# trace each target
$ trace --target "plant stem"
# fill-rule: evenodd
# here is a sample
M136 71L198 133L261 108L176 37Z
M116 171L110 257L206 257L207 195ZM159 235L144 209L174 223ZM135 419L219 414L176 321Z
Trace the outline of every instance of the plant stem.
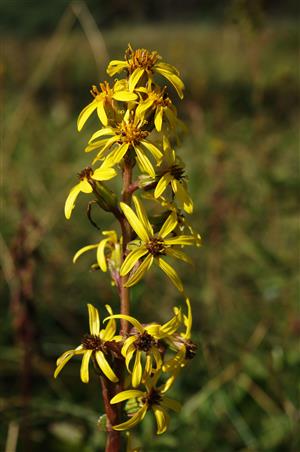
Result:
M106 422L106 430L107 434L105 452L119 452L121 449L121 436L120 432L113 430L112 426L118 424L118 412L115 406L110 404L110 399L113 397L112 386L106 377L100 377L101 384L102 390L102 395L105 409L106 417L107 415Z

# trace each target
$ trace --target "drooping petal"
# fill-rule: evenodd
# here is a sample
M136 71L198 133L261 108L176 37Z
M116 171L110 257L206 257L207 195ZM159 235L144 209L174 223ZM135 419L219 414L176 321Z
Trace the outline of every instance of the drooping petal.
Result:
M171 181L173 177L170 173L165 173L160 179L155 189L154 193L154 197L157 198L161 196Z
M114 337L116 330L116 325L115 318L114 320L113 318L109 320L105 328L106 329L101 330L100 333L100 338L104 341L116 340L116 338ZM107 303L105 306L110 316L114 315L113 314L113 312L111 308Z
M129 90L132 91L133 91L144 73L144 70L145 69L137 67L130 76L129 79Z
M120 204L121 208L125 215L128 221L134 230L143 242L147 242L149 241L149 237L148 233L143 224L139 219L132 209L126 204L122 202Z
M173 86L175 89L178 95L182 100L183 97L183 93L184 85L181 79L176 75L160 67L157 67L156 65L156 71L166 78Z
M158 132L160 132L162 128L163 112L164 110L162 106L161 106L156 109L154 120L155 127Z
M103 352L101 351L96 351L95 355L97 363L102 371L110 381L114 382L118 382L119 380L118 378L107 361Z
M186 331L184 335L185 338L190 339L191 335L192 321L192 313L191 306L189 298L186 298L186 302L188 310L188 314L189 315L185 316L185 321Z
M89 381L89 363L93 350L85 350L84 354L83 354L80 372L80 376L83 383L88 383Z
M129 273L130 271L138 261L141 257L148 253L148 251L146 247L145 246L141 246L141 247L137 249L132 251L128 254L121 267L120 271L120 275L123 276Z
M135 357L135 360L133 368L132 377L132 385L134 388L138 387L141 381L142 377L142 373L141 356L141 351L137 350Z
M169 416L167 413L161 406L157 405L153 405L153 407L152 408L156 419L157 425L157 433L158 435L164 433L167 429L169 422Z
M121 392L116 395L110 400L110 404L115 404L129 399L143 397L145 393L139 390L126 390Z
M152 236L154 234L152 226L148 218L147 213L141 201L140 200L137 196L133 196L132 198L135 206L136 212L138 217L141 221L145 227L149 235L150 236Z
M100 330L100 320L98 311L93 305L89 304L87 305L88 307L89 321L90 333L93 335L98 335Z
M137 162L141 171L146 173L150 175L150 176L154 178L155 176L155 171L152 164L145 154L140 150L138 146L134 146L135 149Z
M98 244L93 244L95 245L88 245L78 250L75 254L73 258L73 263L75 263L80 256L86 252L90 250L94 249L98 247Z
M155 371L158 371L162 366L162 360L161 355L157 348L153 347L151 350L151 352L154 358L156 365Z
M176 271L165 261L161 258L158 258L158 264L159 266L169 278L171 281L180 292L183 292L183 286L181 281Z
M81 190L80 189L80 183L79 183L73 187L70 192L66 200L64 209L65 217L68 219L70 219L72 212L73 209L75 205L75 202Z
M135 347L133 345L132 348L129 348L126 355L125 361L126 367L129 373L133 373L132 372L129 366L133 356L136 351Z
M184 183L178 181L174 179L171 183L172 183L172 188L177 198L179 206L184 209L187 213L191 214L193 211L193 204L192 200L189 195L187 190L184 186Z
M75 350L70 350L65 352L60 356L57 361L57 366L54 373L54 378L57 378L58 375L63 368L67 363L75 354Z
M97 101L94 99L91 103L84 108L79 115L77 122L77 127L78 131L81 131L85 123L90 116L97 107Z
M178 221L177 218L177 214L174 212L173 211L165 221L160 230L158 234L159 237L164 238L174 230L177 225Z
M163 325L161 326L160 331L160 338L171 335L176 332L181 323L182 318L181 311L182 310L178 310L176 315L171 319Z
M127 352L129 348L136 340L136 336L129 336L125 341L123 346L121 350L122 355L126 358Z
M120 72L127 67L127 63L126 61L118 60L112 60L109 64L107 68L107 73L111 76L115 75L116 73Z
M111 154L107 157L106 161L110 163L108 164L114 165L120 162L128 150L129 146L129 143L124 143L120 145L119 145L116 149L111 151Z
M104 126L107 126L108 122L108 120L106 112L104 106L104 99L100 101L99 100L97 107L97 114L100 120Z
M143 276L151 266L153 262L153 256L149 254L143 261L138 268L130 277L126 283L123 285L126 287L130 287L138 283Z
M103 272L106 272L107 270L107 266L105 254L105 248L109 240L108 238L100 241L97 248L97 262L100 268Z
M143 119L145 113L148 109L152 107L154 99L149 98L144 101L139 103L135 112L135 116L139 119Z
M152 143L146 140L141 140L140 143L150 151L150 152L154 157L158 162L162 157L162 152Z
M113 429L119 431L126 430L132 428L136 425L141 421L142 421L146 414L148 408L146 404L144 404L140 410L139 410L128 420L120 424L113 426Z

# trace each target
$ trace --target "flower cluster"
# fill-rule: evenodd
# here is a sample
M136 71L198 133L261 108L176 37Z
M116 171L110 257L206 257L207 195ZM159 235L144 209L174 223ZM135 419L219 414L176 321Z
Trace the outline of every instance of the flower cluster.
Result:
M91 267L110 274L112 283L117 289L121 299L125 291L138 283L156 265L186 300L185 314L180 307L174 308L174 316L162 326L158 323L144 324L129 314L129 309L121 302L121 314L114 314L110 306L105 305L109 315L104 321L108 324L101 330L98 309L88 304L90 332L76 349L67 351L57 360L56 377L68 361L75 355L82 355L81 380L87 384L89 380L89 362L93 362L96 372L103 378L123 389L111 397L110 406L126 401L124 413L128 416L126 420L112 427L116 430L128 430L141 421L149 410L153 411L157 424L157 434L165 433L169 420L168 410L179 411L179 403L165 396L180 371L195 354L196 346L191 340L192 311L190 302L185 293L183 283L172 262L193 263L182 248L201 245L201 238L191 225L187 217L193 212L193 202L188 189L188 179L184 162L174 148L174 143L178 143L178 131L183 128L172 100L173 93L183 98L184 85L176 68L164 62L156 51L141 49L134 50L129 44L124 60L114 60L109 63L107 73L111 76L118 76L111 85L107 81L91 88L92 100L80 113L77 124L79 132L93 114L99 128L89 138L85 152L93 158L79 174L79 181L71 190L65 203L65 218L70 219L79 193L83 193L90 197L89 201L88 216L92 224L97 226L91 217L91 206L95 205L112 214L120 229L112 225L111 230L101 232L101 236L92 244L79 249L74 256L73 262L88 251L96 251L95 261ZM113 189L113 181L119 174L122 178L123 186L120 199ZM116 319L121 319L121 329L118 335ZM123 329L124 322L128 327Z

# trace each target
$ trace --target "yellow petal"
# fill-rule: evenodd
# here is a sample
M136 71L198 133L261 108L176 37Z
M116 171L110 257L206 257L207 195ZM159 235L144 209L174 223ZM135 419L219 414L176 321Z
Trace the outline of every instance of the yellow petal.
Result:
M143 172L148 174L153 178L155 178L155 171L150 161L140 150L136 145L135 148L137 162L142 173Z
M144 69L140 68L136 68L130 76L129 79L129 90L132 91L133 91L135 87L143 75L144 73Z
M175 187L176 186L175 190L173 190L176 195L178 201L179 207L183 208L187 213L191 214L193 211L193 203L190 197L186 188L185 187L183 182L181 183L177 181L173 180L175 181L172 181L172 188L173 186L173 182Z
M144 329L140 322L136 319L134 317L123 314L114 314L116 315L106 317L104 320L104 322L111 318L111 317L116 318L124 319L130 322L136 329L142 333L143 333Z
M88 305L89 321L90 333L93 335L98 335L100 330L100 320L98 311L93 305L89 304Z
M122 265L120 271L120 275L123 276L129 273L130 271L138 261L141 257L148 253L148 250L143 246L139 248L130 252L127 256Z
M158 264L159 266L169 278L171 281L180 292L183 292L183 286L181 281L176 271L165 261L161 258L158 258Z
M110 366L105 357L103 352L101 351L96 351L95 355L97 363L102 371L110 381L114 382L118 382L119 380L118 378Z
M140 383L142 378L142 374L141 355L141 351L137 350L134 363L132 375L132 385L134 388L139 386Z
M185 323L186 327L186 331L184 335L185 338L190 339L191 335L192 321L192 313L190 301L187 297L186 299L186 303L188 308L188 315L187 315Z
M132 373L132 370L131 372L129 365L130 367L130 363L133 356L136 351L135 347L133 345L133 348L129 348L129 350L127 352L125 360L126 367L129 373Z
M156 368L155 371L158 371L162 366L162 360L160 352L154 346L151 351L152 354L154 358L156 364Z
M104 106L104 100L100 101L99 100L97 107L97 113L100 120L104 126L107 126L108 122L108 120Z
M169 416L166 412L161 406L157 405L153 405L153 407L152 408L156 419L157 425L157 433L158 435L164 433L167 429L169 422Z
M164 240L166 245L185 245L183 246L190 245L194 245L195 243L195 237L193 236L185 235L181 235L179 236L167 239Z
M121 402L129 399L143 397L145 393L139 390L126 390L121 392L116 395L110 400L110 404L120 403Z
M135 112L135 116L139 119L143 119L145 113L148 109L152 107L154 100L150 98L149 98L144 101L139 103Z
M97 107L97 102L98 101L94 100L92 102L83 109L79 115L77 122L77 127L78 131L82 131L81 130L87 120L93 112Z
M172 212L166 220L162 226L158 234L160 236L158 237L164 238L175 229L176 226L178 221L177 220L177 214L174 212Z
M156 67L157 72L161 74L163 76L172 84L180 98L182 99L183 97L183 93L184 85L182 81L177 75L173 74L167 70L164 69L160 67L158 68Z
M58 358L57 362L57 366L54 373L54 378L57 378L58 375L62 369L67 363L75 354L75 351L73 350L68 350L70 351L66 351L62 356Z
M77 251L73 258L73 263L75 263L80 256L86 252L92 249L94 249L98 247L98 244L94 244L96 245L89 245L82 248Z
M154 197L157 198L161 196L171 181L173 177L170 173L165 173L160 179L155 189L154 193Z
M99 242L97 250L97 262L100 268L103 272L106 272L107 270L107 266L105 254L105 248L109 239L104 239Z
M182 310L178 310L177 314L170 320L160 327L160 338L170 335L172 335L177 330L181 323L182 318L181 311Z
M110 136L115 135L115 133L111 127L105 127L107 128L103 128L95 132L91 137L89 141L89 143L102 136Z
M140 143L149 150L156 160L159 161L162 157L162 152L152 143L146 140L141 140Z
M132 198L135 206L136 212L138 217L145 227L148 232L149 236L152 236L154 232L150 222L149 221L146 210L145 209L142 203L138 197L137 196L133 196Z
M136 425L141 421L142 421L146 414L148 408L146 404L144 405L143 405L141 409L136 412L128 421L126 421L123 423L113 426L113 429L119 431L126 430L132 428Z
M143 224L139 219L132 209L126 204L122 202L120 204L122 210L131 226L143 242L147 242L149 241L149 237L148 233Z
M163 112L163 107L158 107L155 113L154 121L155 127L158 132L160 132L162 128Z
M117 341L116 336L114 337L116 330L116 324L115 319L110 319L107 324L105 328L105 329L100 331L100 338L105 341L109 341L112 340ZM111 317L113 314L113 312L111 308L107 303L105 306L106 308Z
M137 284L146 272L151 266L153 262L153 256L149 254L143 261L136 271L132 274L128 280L124 285L126 287L130 287L136 284Z
M102 181L109 180L116 176L117 173L115 169L111 168L106 168L98 167L94 172L92 176L92 179Z
M113 150L107 159L107 163L108 162L112 165L114 165L120 162L128 150L129 146L129 143L124 143L120 145L114 150Z
M128 102L136 100L138 98L137 94L134 93L129 91L117 91L112 95L113 99L119 101Z
M122 355L125 357L126 357L127 351L130 346L136 341L136 337L134 336L130 336L130 337L126 339L123 346L121 350Z
M89 363L91 356L93 352L92 350L86 350L83 355L82 360L80 372L80 376L83 383L88 383L89 381Z
M127 62L120 60L112 60L109 64L107 69L107 73L111 76L112 76L121 71L127 67Z
M73 209L75 205L75 202L81 190L80 189L80 183L78 184L72 188L66 200L64 209L65 217L68 219L70 219L72 212Z

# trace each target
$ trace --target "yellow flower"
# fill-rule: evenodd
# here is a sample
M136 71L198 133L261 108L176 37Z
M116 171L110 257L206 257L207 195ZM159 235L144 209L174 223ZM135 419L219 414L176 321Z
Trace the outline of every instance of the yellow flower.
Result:
M147 97L143 100L139 102L136 111L136 116L143 120L146 114L150 109L150 112L154 111L154 124L157 131L160 132L162 129L163 120L165 115L171 126L171 127L175 128L178 121L176 114L176 110L171 101L165 92L165 88L161 89L158 86L154 89L149 90L143 87L137 89L140 93L144 93Z
M131 92L124 86L124 82L119 81L114 85L113 90L109 85L109 83L105 81L104 83L100 83L100 92L94 84L92 88L91 93L94 98L92 102L85 107L81 112L78 118L77 124L78 132L82 129L85 123L92 113L96 110L99 118L101 122L106 127L108 123L108 116L109 112L113 107L113 100L128 101L133 101L137 99L137 95Z
M139 49L133 50L131 46L129 45L125 53L125 61L118 60L114 60L110 62L107 69L107 73L112 76L124 70L128 71L129 77L129 90L133 91L138 84L142 79L144 75L147 77L150 86L155 72L167 79L174 87L180 98L183 98L183 93L184 85L182 81L179 77L179 73L177 69L169 64L159 61L162 59L156 51L149 51L145 49Z
M195 241L193 236L184 235L168 238L167 237L175 228L177 224L177 216L173 211L168 217L157 234L154 234L153 228L149 221L143 206L140 202L137 197L133 196L133 200L136 208L137 214L125 203L120 203L122 209L128 221L138 236L141 241L140 247L130 252L123 263L120 272L121 276L127 275L141 258L144 258L139 267L131 274L125 286L129 287L136 284L155 261L181 293L183 290L183 285L177 273L162 257L167 255L191 264L190 258L180 250L174 248L174 245L184 246L185 245L193 245Z
M185 179L185 166L181 160L171 148L166 148L164 155L159 164L159 169L157 172L157 177L158 181L154 193L154 197L157 198L163 194L169 185L170 185L179 207L190 214L193 212L193 202L188 192L187 185Z
M126 390L118 394L111 399L110 403L113 404L122 402L126 400L136 398L140 404L140 409L128 420L120 424L113 426L113 429L119 431L131 429L144 419L147 411L152 410L156 419L157 427L157 434L162 434L167 430L170 419L169 415L167 411L170 409L176 412L180 412L180 403L165 396L165 393L169 387L168 382L158 387L155 385L158 379L158 375L151 380L146 381L145 385L146 389L145 391L135 390Z
M153 372L157 372L162 367L162 361L158 346L158 341L169 337L175 333L181 322L181 311L177 310L176 315L162 326L156 323L151 324L144 327L140 322L131 316L119 314L107 318L107 319L114 318L124 319L130 322L135 328L124 342L121 352L125 359L127 369L132 375L132 385L134 388L138 387L142 380L144 380L150 376ZM144 370L142 364L142 356L144 352L146 355ZM130 363L134 357L134 363L132 371L130 369Z
M120 162L130 148L135 151L137 162L141 170L147 173L153 177L155 177L155 172L151 162L145 154L146 150L150 152L157 162L162 158L162 152L150 141L146 139L149 133L144 127L146 125L144 121L139 120L130 113L125 116L122 122L115 127L107 127L99 130L93 134L85 151L89 152L97 149L101 149L93 162L103 158L105 151L109 149L110 152L105 161L110 167ZM100 138L102 138L98 141L94 141Z
M105 161L101 166L94 171L90 166L86 168L78 174L80 182L73 187L70 192L66 200L64 209L65 217L68 219L70 219L73 210L75 206L75 202L80 192L87 193L93 193L93 181L100 181L109 180L113 178L117 174L115 169L111 168Z
M107 271L107 264L108 262L110 267L110 261L113 261L116 271L121 265L121 248L120 243L118 239L116 231L103 231L102 235L106 236L106 238L101 240L97 243L90 245L85 246L76 252L73 258L73 263L75 263L80 256L88 251L92 250L97 248L97 262L102 271L105 272Z
M173 336L170 340L171 344L176 347L177 351L176 355L172 358L164 363L163 368L163 372L169 372L172 374L171 381L175 379L181 368L185 366L189 360L190 360L194 357L196 353L197 347L191 340L192 316L191 304L188 298L186 298L187 310L187 315L184 315L184 324L186 328L184 333L177 334L173 334ZM175 307L175 314L177 310Z
M112 382L117 382L118 378L112 369L107 359L112 353L110 349L112 341L119 341L123 338L119 336L115 336L116 328L116 323L114 319L111 319L108 323L105 329L100 330L100 320L98 310L90 304L88 304L90 334L84 336L81 344L75 349L64 352L58 359L56 363L57 367L53 376L56 378L62 369L73 356L78 355L82 355L82 362L80 371L80 375L82 382L87 383L89 382L89 363L91 358L94 357L97 364L105 376ZM109 305L105 305L109 315L113 315L112 309Z

